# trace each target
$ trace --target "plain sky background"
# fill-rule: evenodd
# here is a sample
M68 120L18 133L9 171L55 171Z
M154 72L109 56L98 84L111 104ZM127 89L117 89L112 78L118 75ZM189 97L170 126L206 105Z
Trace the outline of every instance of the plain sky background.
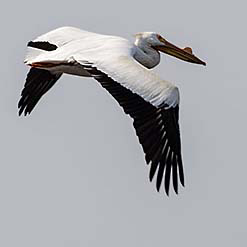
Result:
M0 144L0 247L79 247L83 246L130 247L169 246L175 247L246 246L247 242L247 178L246 145L247 105L246 56L247 35L246 30L246 1L203 0L165 1L53 1L43 0L39 1L3 1L0 12L1 50L0 111L1 115ZM142 31L156 31L175 44L182 47L191 46L195 54L207 62L207 67L194 65L163 55L161 64L155 69L161 77L176 83L179 87L181 96L180 119L186 180L186 188L180 188L180 194L167 197L164 192L156 193L155 184L148 181L149 167L145 166L144 156L132 126L132 122L108 93L95 80L65 75L37 106L31 116L18 118L17 105L28 69L23 63L26 43L39 35L65 24L100 33L117 35L132 39L133 34Z

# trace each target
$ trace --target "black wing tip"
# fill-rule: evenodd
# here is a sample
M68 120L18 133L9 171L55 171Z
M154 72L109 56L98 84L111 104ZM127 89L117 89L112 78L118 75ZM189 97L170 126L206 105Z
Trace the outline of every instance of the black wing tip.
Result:
M183 174L179 173L180 178L180 182L183 187L185 187L185 181L184 174L182 173Z
M19 118L21 116L25 108L22 104L21 105L19 100L18 107L18 112Z
M173 183L173 186L173 187L176 194L178 195L178 185L175 185L175 187Z
M165 185L165 192L167 196L169 196L170 186L168 185L169 186ZM167 180L163 181L166 183L167 183ZM170 183L170 180L169 181Z
M170 185L171 175L169 172L169 176L170 176L168 179L168 175L163 177L164 181L164 191L165 193L169 198L170 194ZM179 189L178 180L172 178L173 182L173 188L176 195L179 195ZM156 180L156 186L155 184L156 190L159 194L161 187L162 181L158 180ZM152 182L153 182L155 176L155 172L151 172L151 168L150 170L149 177L149 181ZM182 176L180 176L180 184L183 186L181 187L185 187L184 177ZM178 176L178 174L175 175Z
M157 192L160 192L160 184L159 186L156 182L156 188Z
M183 164L181 155L180 154L177 158L178 166L179 176L180 182L183 187L185 187L185 180L183 168Z
M169 189L165 191L166 194L169 198Z
M55 84L57 80L61 77L62 73L58 74L53 74L48 71L49 70L44 70L35 68L31 68L27 75L26 81L24 87L24 88L21 93L21 97L18 103L19 115L20 117L24 112L24 116L31 114L35 107L38 103L42 96Z
M23 116L27 116L30 115L30 114L32 111L34 107L31 107L29 103L24 100L23 96L22 96L18 103L18 114L20 118L23 114Z
M182 186L185 187L185 181L183 180L184 181L180 181Z
M22 112L19 108L18 115L20 118L22 114Z
M152 165L151 167L149 174L149 181L152 182L155 174L156 170L155 168L151 168L153 167Z
M174 163L169 165L165 164L166 169L163 173L162 179L161 177L162 169L161 171L159 176L158 177L159 172L158 171L156 183L156 188L157 192L160 192L162 181L160 181L164 179L164 189L165 193L169 198L170 186L171 180L172 178L173 187L175 194L178 195L179 193L179 182L180 181L180 185L181 183L182 187L185 187L185 184L183 170L178 171L177 169L177 165L175 162L175 160L173 160ZM157 169L158 168L160 164L157 164L157 165L151 161L151 167L149 173L149 181L152 182L153 182ZM180 179L180 180L178 181L178 175ZM169 168L169 166L170 166L172 167ZM172 175L171 173L172 170ZM167 169L168 166L168 170ZM167 172L167 176L166 174Z
M20 109L19 107L18 115L19 117L23 116L27 117L26 116L30 115L31 111L27 111L25 107L21 107Z

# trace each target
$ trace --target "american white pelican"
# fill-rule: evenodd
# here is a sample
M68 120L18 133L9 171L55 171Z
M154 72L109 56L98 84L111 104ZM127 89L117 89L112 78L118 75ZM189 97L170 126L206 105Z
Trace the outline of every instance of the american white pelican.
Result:
M157 172L156 187L159 192L163 176L165 190L168 196L171 174L175 192L178 193L178 177L184 187L184 177L181 153L180 135L178 122L179 116L179 90L173 83L161 79L155 74L149 70L160 63L160 51L188 62L207 65L193 54L191 48L187 47L183 49L178 48L156 33L152 32L144 32L136 34L134 45L124 38L113 36L103 35L85 31L71 27L62 27L47 33L28 43L28 49L25 61L31 68L27 76L18 106L20 116L23 112L25 115L30 114L40 99L56 82L64 73L94 78L112 95L123 109L133 120L134 127L145 154L146 163L151 165L149 178L151 182Z

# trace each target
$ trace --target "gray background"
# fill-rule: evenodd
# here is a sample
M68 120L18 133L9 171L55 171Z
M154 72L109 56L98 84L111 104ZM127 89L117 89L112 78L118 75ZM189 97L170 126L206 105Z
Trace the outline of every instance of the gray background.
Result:
M207 0L167 1L52 1L7 1L2 3L0 16L1 40L1 68L0 101L1 122L0 135L0 246L6 247L111 246L188 246L192 247L221 246L246 246L246 190L247 186L246 149L246 87L246 1L211 1ZM38 105L30 117L18 118L16 106L28 69L23 63L26 43L31 39L50 30L65 25L69 25L100 33L120 35L133 40L132 34L142 31L156 31L172 42L180 46L191 46L195 54L207 62L207 67L192 65L164 55L161 63L155 70L165 79L175 82L179 86L181 95L180 121L186 177L186 189L180 189L179 197L172 193L169 198L155 191L155 185L148 182L149 168L145 165L143 152L134 133L132 122L109 95L93 80L65 75Z

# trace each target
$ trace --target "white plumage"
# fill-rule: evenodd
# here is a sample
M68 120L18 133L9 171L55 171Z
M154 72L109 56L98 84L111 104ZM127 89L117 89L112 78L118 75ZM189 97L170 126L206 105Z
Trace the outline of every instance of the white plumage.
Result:
M71 74L95 78L118 102L125 112L133 118L137 135L146 155L146 163L151 163L150 180L152 180L157 170L157 179L156 186L159 191L163 176L165 174L164 183L167 195L169 192L170 177L172 170L173 184L176 194L178 190L178 175L182 184L184 184L179 131L178 124L178 115L179 93L178 88L173 84L162 79L150 70L159 63L161 51L186 61L205 65L205 63L193 55L190 48L181 49L173 45L156 33L148 32L136 34L136 40L134 44L123 38L93 33L70 27L63 27L47 33L28 43L28 48L25 63L32 67L29 73L19 103L19 115L24 111L25 115L31 112L41 97L50 89L63 73Z
M60 64L65 62L68 63L78 63L82 64L90 62L101 71L105 73L125 87L140 95L146 100L156 106L167 102L172 106L179 104L179 96L178 89L170 82L162 80L158 76L136 62L133 57L138 51L138 47L133 45L127 40L123 38L112 36L102 35L80 30L80 29L68 27L62 27L64 28L57 29L35 39L34 42L39 41L47 41L58 46L58 49L51 52L47 52L41 51L39 55L36 48L29 47L25 63L29 65L42 62L47 63ZM57 67L52 67L51 70L64 72L65 69Z

